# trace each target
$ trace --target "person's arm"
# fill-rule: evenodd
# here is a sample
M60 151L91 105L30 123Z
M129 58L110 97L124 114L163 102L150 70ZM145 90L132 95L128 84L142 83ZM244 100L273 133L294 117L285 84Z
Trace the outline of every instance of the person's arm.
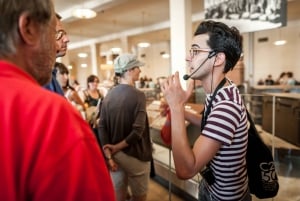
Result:
M112 155L121 150L125 148L129 145L126 141L127 140L122 140L122 141L116 144L107 144L103 146L104 151L107 155L105 156L109 156Z
M78 94L85 106L85 108L88 108L89 106L87 102L86 104L87 96L88 94L86 93L88 93L86 89L84 90L82 90L78 91Z
M87 109L85 107L85 106L84 102L83 102L78 93L74 90L72 90L71 95L71 99L77 104L82 106L83 110Z
M184 115L186 121L188 121L198 127L201 128L202 114L194 113L190 112L185 110Z
M172 149L174 160L175 167L177 176L182 179L187 179L191 178L204 168L207 163L213 158L219 149L221 145L218 141L209 138L204 136L200 135L194 144L193 150L191 147L188 140L186 128L185 123L185 110L184 108L186 93L182 88L180 84L178 71L174 76L170 76L165 83L162 88L162 90L170 108L172 116L171 120L171 124L177 126L172 126Z

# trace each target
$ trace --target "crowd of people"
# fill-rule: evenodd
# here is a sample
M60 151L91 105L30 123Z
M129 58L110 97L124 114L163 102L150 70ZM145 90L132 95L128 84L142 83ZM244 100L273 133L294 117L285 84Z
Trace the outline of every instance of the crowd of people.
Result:
M270 73L265 80L261 79L259 80L257 84L260 85L276 85L291 86L298 85L300 84L294 77L293 72L287 71L289 72L282 72L276 80L275 81Z
M90 75L87 79L87 89L80 89L78 81L75 86L70 84L68 67L61 63L55 63L56 57L63 57L67 52L69 38L61 22L61 17L55 13L54 6L51 0L0 0L0 8L2 15L0 19L0 83L0 90L5 96L0 102L2 108L0 130L0 172L1 186L0 200L18 201L33 200L65 200L126 201L129 193L131 201L146 201L149 188L149 178L151 173L152 149L145 94L134 86L140 80L141 67L145 65L135 55L128 53L121 54L113 61L117 84L105 95L98 89L99 79L96 75ZM169 111L171 115L171 133L171 144L176 173L179 178L188 179L201 172L203 178L199 185L199 201L218 200L234 200L247 201L252 200L249 191L245 156L248 138L246 110L238 90L234 83L225 76L228 71L233 69L242 54L242 37L237 29L216 21L203 21L194 33L190 53L186 58L190 71L190 79L201 80L206 94L205 109L201 114L185 112L185 104L191 95L193 87L193 80L186 91L182 89L178 72L165 78L159 83ZM200 134L193 147L189 145L185 123L186 120L198 126Z

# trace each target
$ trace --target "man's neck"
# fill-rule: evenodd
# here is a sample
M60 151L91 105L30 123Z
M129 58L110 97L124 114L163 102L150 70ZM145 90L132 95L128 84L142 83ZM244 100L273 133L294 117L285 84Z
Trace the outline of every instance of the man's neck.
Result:
M214 92L214 91L218 85L223 79L225 76L225 74L222 74L218 76L217 75L211 76L207 79L203 80L202 81L202 85L206 94L210 94Z
M134 86L134 81L132 79L126 78L121 78L120 83L121 84L125 84L129 85Z

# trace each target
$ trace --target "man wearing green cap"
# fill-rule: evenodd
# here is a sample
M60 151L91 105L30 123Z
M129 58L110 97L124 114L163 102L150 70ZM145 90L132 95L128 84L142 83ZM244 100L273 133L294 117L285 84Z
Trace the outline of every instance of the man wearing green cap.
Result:
M150 162L152 158L152 148L149 131L148 117L146 111L146 98L144 93L134 87L135 81L139 80L139 76L141 71L139 67L145 65L138 60L134 54L122 54L115 59L114 64L115 74L120 78L117 86L110 90L106 97L104 98L101 110L99 129L99 136L110 171L112 178L118 201L125 201L128 186L130 187L133 201L145 201L147 196L150 167Z

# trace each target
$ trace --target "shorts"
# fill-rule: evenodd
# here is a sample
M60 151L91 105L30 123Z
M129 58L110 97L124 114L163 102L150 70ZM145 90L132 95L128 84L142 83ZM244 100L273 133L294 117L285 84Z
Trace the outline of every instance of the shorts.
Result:
M113 157L115 161L118 165L119 166L118 170L114 172L110 170L110 172L114 187L117 190L123 189L126 193L127 189L128 185L129 185L131 192L133 196L139 196L146 195L148 190L148 186L150 174L150 161L148 162L141 161L120 151L115 154L114 155Z

